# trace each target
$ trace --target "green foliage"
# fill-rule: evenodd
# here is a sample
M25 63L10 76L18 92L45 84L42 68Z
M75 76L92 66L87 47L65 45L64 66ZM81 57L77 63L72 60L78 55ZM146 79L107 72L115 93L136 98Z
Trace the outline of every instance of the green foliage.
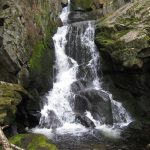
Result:
M99 40L101 44L107 46L114 44L115 41L111 39L108 38L108 37L101 35L97 38L98 42Z

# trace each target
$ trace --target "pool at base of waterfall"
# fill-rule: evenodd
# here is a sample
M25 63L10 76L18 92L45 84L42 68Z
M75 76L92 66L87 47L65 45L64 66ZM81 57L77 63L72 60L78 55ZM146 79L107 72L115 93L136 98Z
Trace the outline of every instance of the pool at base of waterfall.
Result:
M143 133L143 129L142 132L139 130L129 130L127 126L121 129L116 129L112 127L108 127L105 125L103 125L96 129L88 129L80 125L76 125L76 129L75 125L71 125L67 124L63 127L55 130L49 129L40 129L38 128L32 129L32 132L40 133L45 135L56 144L59 150L135 150L147 150L146 147L146 136L148 136L149 130L149 126Z
M83 125L76 124L76 128L75 125L74 125L67 124L62 127L55 130L49 129L40 129L38 128L32 129L32 132L41 133L45 135L54 142L57 146L59 150L101 150L101 148L109 147L108 146L108 142L110 145L110 140L111 142L112 143L116 143L120 141L120 133L119 129L116 129L110 128L104 125L100 127L98 128L100 129L88 129L82 126Z

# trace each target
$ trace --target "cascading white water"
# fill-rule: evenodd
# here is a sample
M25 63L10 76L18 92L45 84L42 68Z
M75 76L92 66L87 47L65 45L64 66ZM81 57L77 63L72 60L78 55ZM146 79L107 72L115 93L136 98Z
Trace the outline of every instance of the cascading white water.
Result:
M93 86L96 90L100 90L107 94L111 101L112 110L114 125L124 126L129 124L132 120L130 116L126 111L125 109L120 102L115 101L112 96L112 94L107 91L103 90L101 86L102 84L97 74L98 61L100 57L99 58L99 54L96 50L95 41L94 43L95 31L95 24L91 21L88 22L88 27L83 35L82 33L81 36L81 40L83 45L87 47L90 51L92 58L89 62L88 66L89 65L90 65L93 71L92 71L95 77L93 81ZM92 118L88 111L87 114L87 116L92 119L94 123L98 126L100 125L100 123Z
M56 69L56 80L53 85L53 89L48 93L47 100L41 112L40 126L43 128L54 128L54 126L59 130L59 127L69 128L73 131L75 127L76 128L81 131L87 131L83 126L78 123L74 122L75 118L75 114L70 104L70 99L75 96L71 89L71 85L78 80L77 77L76 78L79 69L79 65L77 61L66 54L66 48L67 42L68 42L66 37L71 27L67 23L67 16L68 18L70 8L64 8L60 17L64 25L64 26L58 28L57 32L54 36L53 39L55 47L55 53L56 59L55 63ZM119 124L121 126L125 124L127 124L131 121L130 117L126 111L120 103L114 100L113 100L112 96L109 92L102 89L101 85L102 83L98 76L97 71L99 60L99 53L98 53L94 42L95 30L95 22L93 21L87 21L83 23L85 24L86 22L86 30L79 34L80 35L81 45L82 47L86 47L90 54L90 59L87 65L90 68L92 76L93 76L91 86L90 88L92 88L98 91L100 90L108 96L111 102L112 108L113 119L115 124ZM99 121L96 121L92 116L90 112L87 112L87 116L94 122L97 127L102 126ZM50 124L57 124L59 125L52 125ZM48 115L53 115L51 116Z
M100 81L97 74L97 69L98 65L99 55L97 51L96 50L95 41L94 43L95 33L95 22L93 21L88 21L90 22L86 22L88 23L88 27L83 35L82 33L81 36L81 41L82 45L87 47L90 51L92 58L89 62L89 64L87 65L91 66L92 70L93 73L95 77L93 81L93 87L96 89L101 89L101 86Z
M48 124L49 120L48 111L53 111L57 116L60 122L63 124L66 122L72 122L74 119L74 114L71 107L69 103L69 96L70 98L72 94L70 90L70 87L73 82L76 81L76 73L78 66L77 62L65 54L65 47L67 42L66 37L69 27L67 26L62 26L64 27L59 27L56 34L54 35L53 39L55 47L55 51L56 61L55 60L57 72L56 81L53 86L53 88L49 93L47 97L48 101L45 105L41 112L42 118L41 116L40 124ZM64 18L68 15L68 11L65 7L61 15L62 21L65 21L62 23L66 23L66 19Z

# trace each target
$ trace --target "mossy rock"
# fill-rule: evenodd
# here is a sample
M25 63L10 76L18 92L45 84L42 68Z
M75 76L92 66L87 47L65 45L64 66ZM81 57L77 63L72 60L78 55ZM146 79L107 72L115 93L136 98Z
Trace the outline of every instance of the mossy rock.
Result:
M127 5L121 8L116 12L109 14L97 21L96 42L98 43L100 51L106 52L107 53L111 56L112 60L121 65L124 67L130 68L134 67L138 68L142 68L146 59L149 58L150 54L148 50L150 46L150 32L149 28L150 18L147 13L147 9L149 8L150 4L149 0L144 0L146 1L135 1L129 6ZM113 6L115 6L115 3L112 3Z
M44 28L44 32L45 34L44 38L36 41L34 47L33 46L33 51L28 63L30 75L30 86L33 88L37 89L40 94L42 94L48 91L52 86L53 67L54 50L53 46L52 37L56 31L56 30L59 25L59 20L55 20L55 22L50 16L48 25ZM37 17L36 20L38 20L39 24L43 26L42 24L43 22L42 18L39 18L39 16L35 16ZM48 14L44 17L48 17L50 15ZM49 25L50 23L50 27Z
M13 84L4 82L0 82L0 125L7 125L5 124L9 125L14 121L16 112L17 111L17 107L20 103L22 100L22 95L26 95L27 97L31 97L30 95L21 85L17 84Z
M30 75L31 87L37 89L40 94L47 92L50 89L52 85L53 67L53 49L49 47L46 43L46 42L41 41L39 42L38 42L34 49L34 50L29 62L29 69Z
M27 150L58 150L56 146L49 141L44 135L36 134L19 134L9 139L10 143L14 144L18 146Z
M88 10L92 8L93 0L75 0L77 1L72 0L71 3L71 9L74 10Z

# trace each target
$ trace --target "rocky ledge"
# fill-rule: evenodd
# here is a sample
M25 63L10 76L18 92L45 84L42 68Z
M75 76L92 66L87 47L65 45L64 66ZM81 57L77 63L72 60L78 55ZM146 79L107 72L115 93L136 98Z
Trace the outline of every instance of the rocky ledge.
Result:
M97 26L98 26L97 31L96 39L97 43L99 43L101 47L100 51L105 51L110 54L110 55L115 62L120 64L126 67L136 67L141 68L146 61L149 56L150 56L149 51L150 44L149 41L149 36L150 26L149 28L150 16L149 10L150 8L150 2L146 0L144 1L139 1L131 2L125 5L116 11L109 15L104 17L99 20Z
M27 99L31 99L32 98L31 96L21 85L17 84L13 84L4 82L0 82L0 124L3 125L8 125L12 124L12 121L13 123L15 119L15 115L17 110L17 106L22 100L24 97L27 101Z

